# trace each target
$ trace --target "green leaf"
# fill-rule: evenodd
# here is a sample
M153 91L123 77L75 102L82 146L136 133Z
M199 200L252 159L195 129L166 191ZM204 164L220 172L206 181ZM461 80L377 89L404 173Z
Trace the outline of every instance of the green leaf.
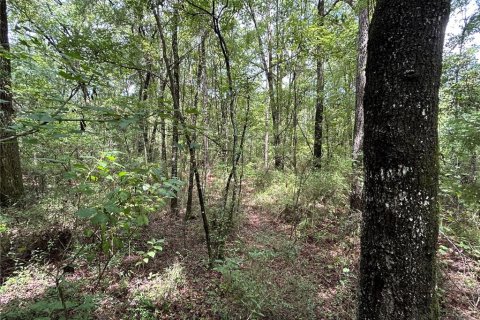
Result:
M61 69L58 73L59 76L68 80L74 80L76 81L81 80L81 77L73 75L73 74L66 72L62 70Z
M89 195L93 194L95 192L92 187L88 184L87 183L83 183L79 185L77 189L78 191L84 194Z
M190 144L190 148L193 149L199 149L201 145L195 142L193 142Z
M137 225L141 226L146 225L149 223L149 220L147 216L143 214L136 216L136 221Z
M66 138L69 136L66 134L58 133L54 133L56 134L53 134L53 138L57 139L61 139Z
M96 214L97 212L98 211L94 208L83 208L79 210L76 213L77 216L83 218L90 218Z
M22 140L22 142L32 144L38 144L40 140L36 138L26 138Z
M98 167L106 168L108 165L108 163L104 161L99 161L98 163Z
M52 122L54 121L54 117L53 119L49 114L42 114L39 120L41 121L39 122L47 123Z
M116 204L112 203L107 203L104 207L107 212L112 213L118 213L122 212L122 208L118 207Z
M108 216L102 212L98 212L91 220L92 223L99 225L106 224L108 221Z
M125 176L129 173L125 171L122 171L118 173L118 176L121 177Z
M136 122L136 119L121 119L119 122L119 126L121 129L125 129L131 124Z
M95 258L96 257L94 253L87 253L86 258L88 262L92 262Z
M82 57L80 53L78 52L67 52L64 54L70 58L75 59L81 59Z
M119 200L124 202L128 200L130 198L131 194L129 192L125 191L120 191L118 194L118 198Z
M104 253L108 253L108 252L111 248L110 242L108 241L104 241L102 244L102 249Z
M200 114L199 110L196 108L188 108L184 111L188 114L192 114L196 115Z

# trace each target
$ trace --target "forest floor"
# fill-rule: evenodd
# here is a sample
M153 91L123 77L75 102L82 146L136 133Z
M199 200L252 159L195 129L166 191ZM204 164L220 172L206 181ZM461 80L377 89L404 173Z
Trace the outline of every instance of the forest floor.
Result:
M74 273L68 274L63 285L68 312L63 312L53 278L52 266L30 266L6 281L0 289L0 319L109 319L354 319L355 313L359 250L359 217L350 215L346 210L336 210L323 215L309 227L296 226L288 222L288 212L273 212L268 207L257 203L253 194L248 194L241 215L237 220L237 226L225 249L226 260L212 269L208 270L201 219L197 218L186 223L167 214L158 215L143 234L146 240L154 236L165 239L163 251L147 264L138 266L139 256L133 253L112 261L101 285L95 288L96 270L85 261L76 265ZM480 263L457 247L449 238L441 235L439 252L440 270L441 319L480 320Z

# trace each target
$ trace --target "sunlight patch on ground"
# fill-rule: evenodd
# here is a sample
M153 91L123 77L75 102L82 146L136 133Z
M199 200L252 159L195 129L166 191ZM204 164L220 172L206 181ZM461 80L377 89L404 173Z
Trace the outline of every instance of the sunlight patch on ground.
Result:
M181 286L185 284L186 278L183 266L177 262L168 268L161 274L151 274L146 278L138 280L133 286L130 291L130 293L133 298L134 303L146 299L155 304L161 304L166 301L171 300L180 294L181 290L180 291Z
M15 300L30 300L43 295L48 288L54 286L53 280L48 278L47 274L42 271L32 267L21 271L17 274L9 278L0 288L0 312L2 307Z

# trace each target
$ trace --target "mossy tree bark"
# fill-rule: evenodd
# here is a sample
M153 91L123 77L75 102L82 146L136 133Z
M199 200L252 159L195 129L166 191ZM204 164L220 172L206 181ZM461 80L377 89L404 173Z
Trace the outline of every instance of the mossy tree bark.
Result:
M378 0L370 28L366 75L367 79L364 99L365 210L361 240L360 291L358 319L438 319L438 314L435 293L436 263L435 258L438 233L438 213L437 200L438 178L438 136L437 132L438 98L441 72L443 43L450 6L450 0Z
M0 0L0 43L1 41L0 56L0 206L8 206L15 202L23 193L23 185L19 149L18 142L13 132L7 128L12 125L14 114L11 91L11 69L10 58L8 55L9 49L7 7L6 0Z

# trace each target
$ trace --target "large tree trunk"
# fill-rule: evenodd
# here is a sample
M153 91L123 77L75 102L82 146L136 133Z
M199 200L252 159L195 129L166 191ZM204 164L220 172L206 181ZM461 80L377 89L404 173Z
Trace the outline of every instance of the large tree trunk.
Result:
M314 155L314 163L315 167L320 168L321 164L322 152L322 145L323 133L322 128L323 124L324 102L324 66L322 49L320 45L317 45L316 52L317 56L316 67L317 84L316 85L316 97L315 120L314 127L315 125L314 136L314 147L313 151ZM324 0L319 0L317 6L317 17L319 26L322 26L325 13L325 4Z
M9 57L5 55L0 55L0 142L0 156L0 206L8 206L15 202L23 193L23 186L22 175L18 142L13 133L8 128L12 123L14 115L14 111L12 103L11 86L11 67ZM6 0L0 0L0 32L1 52L8 52L10 49L9 44L7 10Z
M357 44L357 64L356 87L355 119L354 130L353 148L352 159L353 163L352 168L352 186L350 198L350 210L362 210L362 184L361 180L362 170L362 159L361 154L363 146L364 126L364 108L363 103L366 79L365 73L367 58L368 29L369 25L369 9L368 6L360 9L358 27L359 25Z
M365 207L363 228L361 238L360 291L358 319L416 319L438 319L437 303L435 298L436 254L438 231L438 211L437 200L438 178L438 99L441 71L443 43L450 5L449 0L378 0L369 35L365 96L365 136L364 145L365 167Z

